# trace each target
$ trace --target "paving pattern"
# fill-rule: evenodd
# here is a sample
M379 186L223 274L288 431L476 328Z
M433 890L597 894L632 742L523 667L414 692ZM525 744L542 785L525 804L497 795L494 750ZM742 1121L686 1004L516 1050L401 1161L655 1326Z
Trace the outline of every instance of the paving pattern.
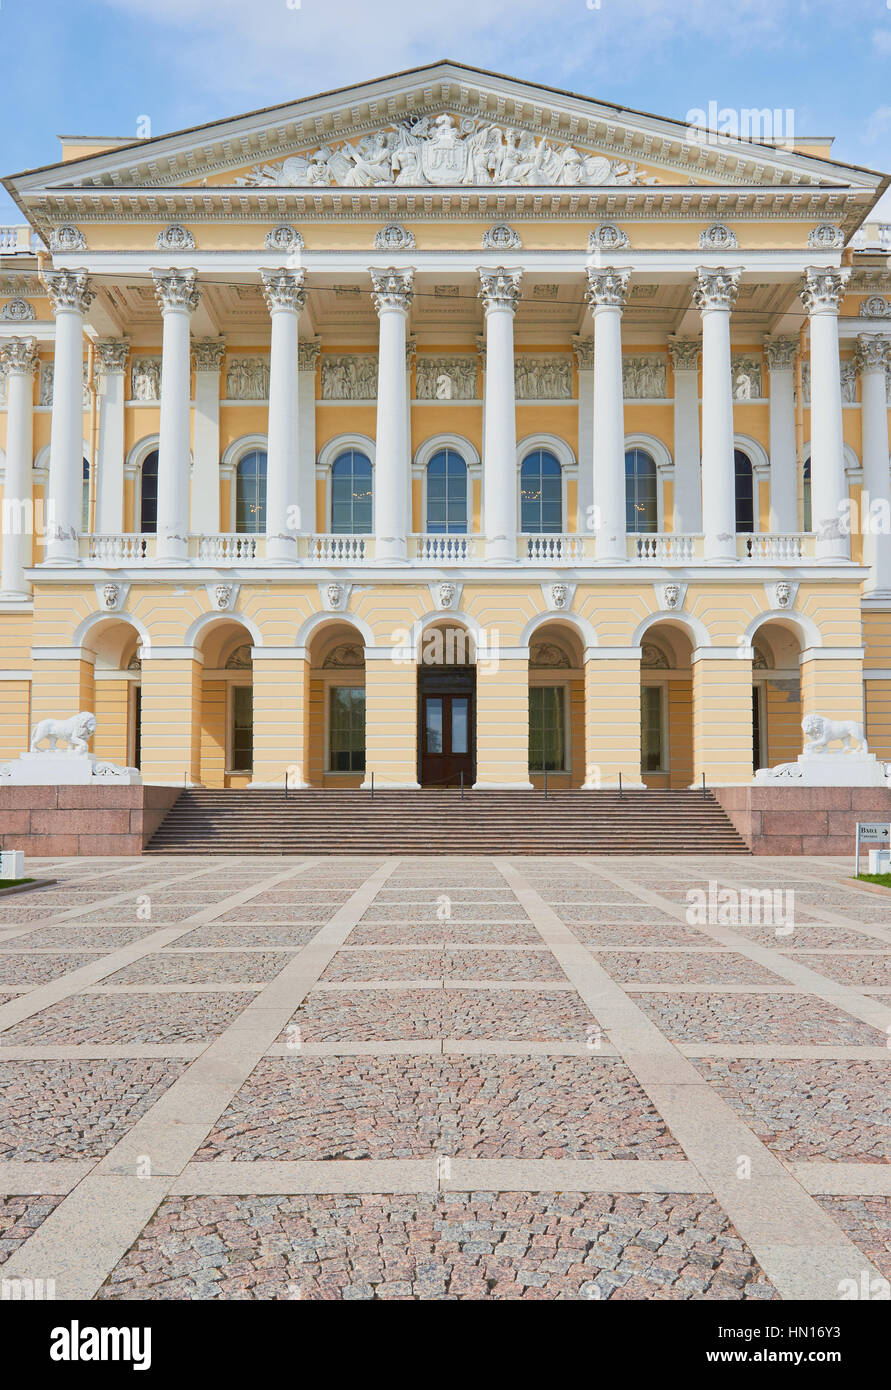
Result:
M891 902L851 885L842 860L710 858L241 858L226 864L182 857L35 861L53 886L0 901L0 1256L4 1279L54 1279L57 1297L108 1299L668 1299L839 1299L845 1281L891 1280ZM795 894L792 931L740 912L700 922L689 904L710 887Z

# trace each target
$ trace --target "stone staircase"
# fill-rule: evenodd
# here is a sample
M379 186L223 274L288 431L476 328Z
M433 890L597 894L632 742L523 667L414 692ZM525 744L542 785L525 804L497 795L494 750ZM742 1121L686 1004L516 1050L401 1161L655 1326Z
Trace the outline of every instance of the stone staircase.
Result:
M712 794L695 791L630 791L619 797L618 791L552 791L546 799L542 791L466 791L462 800L459 790L376 791L313 789L290 792L286 798L283 790L184 790L147 845L146 853L219 854L595 854L692 854L749 853L748 847Z

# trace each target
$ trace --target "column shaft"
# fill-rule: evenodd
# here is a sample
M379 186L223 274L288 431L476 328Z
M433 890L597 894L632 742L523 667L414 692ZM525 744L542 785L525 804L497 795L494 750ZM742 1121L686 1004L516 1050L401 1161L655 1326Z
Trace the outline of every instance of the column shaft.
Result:
M844 465L843 430L838 329L838 310L850 270L807 269L801 296L810 320L811 380L811 485L812 525L816 535L817 559L844 560L850 556L850 539L844 522L848 493Z
M704 559L709 560L732 560L736 558L736 536L733 404L731 370L730 313L736 297L740 270L700 268L693 298L702 316L702 506L704 537Z
M323 531L325 527L324 519L318 526L316 515L316 476L315 472L316 456L316 371L320 350L319 342L300 343L298 350L299 365L298 384L298 415L299 455L297 485L297 502L300 533L312 536L317 530Z
M596 536L596 559L623 563L626 559L626 509L623 384L621 328L622 311L631 270L608 267L604 269L589 269L586 296L594 316L594 360L593 499Z
M372 271L373 297L379 320L378 388L374 493L375 556L378 561L401 562L407 558L408 508L409 441L408 434L408 399L405 361L408 312L412 297L412 272L391 267L383 271Z
M61 271L47 274L44 278L54 309L56 325L45 563L68 564L78 559L78 534L81 527L83 468L83 318L94 297L87 274L82 271Z
M221 530L220 497L220 427L219 423L220 397L220 370L225 348L223 339L198 340L194 345L195 368L194 453L191 494L191 531L200 535L215 535Z
M704 772L707 785L749 785L753 775L752 649L696 649L692 656L693 748L693 789L699 789Z
M31 585L25 580L24 569L31 564L34 526L33 519L32 463L33 447L33 382L38 359L35 339L12 338L0 347L0 370L4 370L7 381L7 422L5 475L2 512L2 570L0 574L0 600L27 600L31 593Z
M798 467L796 443L794 381L795 359L798 343L793 337L765 341L769 372L770 529L776 534L799 532L798 495Z
M129 345L126 339L100 340L95 346L100 379L100 414L97 471L96 532L103 535L119 535L124 529L124 503L125 373Z
M157 558L173 563L187 558L190 508L190 315L199 302L194 271L154 271L157 298L163 314L162 359L158 475Z
M484 490L486 559L502 563L515 563L517 559L518 509L518 491L514 347L514 316L519 299L521 272L498 267L492 272L480 271L481 293L485 311L486 364L484 395Z
M699 533L702 528L702 514L698 382L698 364L700 347L697 341L679 340L669 345L673 364L674 386L674 509L673 530L679 533Z
M871 572L864 588L870 592L888 592L891 588L891 537L887 529L891 508L891 478L889 474L889 442L886 367L891 351L891 340L864 335L858 342L857 362L861 383L861 408L864 487L861 510L864 562L870 566Z
M304 529L298 516L299 424L299 318L306 301L306 292L301 288L306 273L281 269L262 273L263 287L271 318L270 370L266 510L267 560L280 563L292 562L297 556L296 535Z

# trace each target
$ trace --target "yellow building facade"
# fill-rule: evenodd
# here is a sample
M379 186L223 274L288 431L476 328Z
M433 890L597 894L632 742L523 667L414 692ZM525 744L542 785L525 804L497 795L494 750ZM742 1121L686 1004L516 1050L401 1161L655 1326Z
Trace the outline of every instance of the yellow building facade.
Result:
M156 783L213 787L471 785L484 788L565 787L748 785L755 769L795 759L806 714L865 722L872 750L891 759L891 545L888 407L891 281L886 233L869 219L889 180L833 160L827 145L786 146L698 134L674 122L449 63L138 143L65 141L63 161L4 181L28 226L0 230L0 462L3 468L0 758L15 758L42 717L96 712L95 753Z

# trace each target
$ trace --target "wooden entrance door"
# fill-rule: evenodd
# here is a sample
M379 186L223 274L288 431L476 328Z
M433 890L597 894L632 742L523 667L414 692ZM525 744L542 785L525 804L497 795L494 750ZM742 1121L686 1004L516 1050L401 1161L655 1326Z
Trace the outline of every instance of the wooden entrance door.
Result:
M419 707L419 756L421 785L458 786L463 772L465 786L470 787L474 778L474 671L463 669L437 668L420 672Z

